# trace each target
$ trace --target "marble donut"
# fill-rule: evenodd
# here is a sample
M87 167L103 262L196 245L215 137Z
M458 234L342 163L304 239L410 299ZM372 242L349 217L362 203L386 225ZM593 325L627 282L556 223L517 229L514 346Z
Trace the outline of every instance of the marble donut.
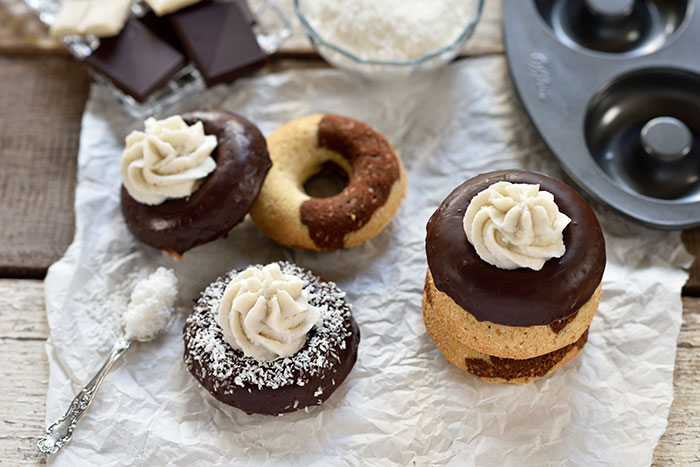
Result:
M343 116L316 114L290 121L275 131L267 138L273 166L251 211L254 222L267 236L284 245L305 250L325 251L351 247L377 236L396 214L406 190L406 176L401 160L395 148L378 132L364 123ZM340 194L327 198L312 198L304 191L303 184L330 161L343 169L349 175L349 184Z

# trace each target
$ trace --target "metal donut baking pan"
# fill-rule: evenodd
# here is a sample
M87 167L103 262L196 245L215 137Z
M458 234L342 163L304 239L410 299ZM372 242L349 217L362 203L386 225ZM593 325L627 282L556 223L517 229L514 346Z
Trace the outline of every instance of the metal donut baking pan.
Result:
M504 0L503 22L507 60L519 96L538 131L570 177L590 194L627 216L647 226L664 229L682 229L700 226L700 14L697 10L700 0Z

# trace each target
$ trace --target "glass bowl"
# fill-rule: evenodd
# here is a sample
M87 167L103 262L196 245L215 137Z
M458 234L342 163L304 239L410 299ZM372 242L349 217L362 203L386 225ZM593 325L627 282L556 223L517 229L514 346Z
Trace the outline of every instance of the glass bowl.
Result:
M295 11L305 31L318 53L331 65L361 74L369 78L381 80L387 80L404 76L409 76L435 69L445 65L454 59L460 52L464 43L472 34L476 25L480 19L483 10L484 0L474 0L474 9L473 16L457 39L450 44L414 59L380 60L363 59L339 46L324 39L313 27L303 11L304 0L294 0Z

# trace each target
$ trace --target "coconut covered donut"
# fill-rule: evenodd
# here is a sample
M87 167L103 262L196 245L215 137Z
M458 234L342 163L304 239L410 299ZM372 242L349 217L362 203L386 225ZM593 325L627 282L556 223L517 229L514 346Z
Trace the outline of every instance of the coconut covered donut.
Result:
M188 370L209 393L220 401L249 413L280 414L322 404L345 380L356 362L360 331L344 298L345 294L335 285L294 264L280 262L264 266L253 266L244 271L232 271L209 285L202 293L184 327L185 361Z
M267 236L284 245L307 250L322 251L351 247L375 237L389 223L398 210L406 189L406 178L403 166L396 149L378 132L364 123L341 116L317 114L290 121L275 131L266 139L273 165L250 212L255 223ZM313 198L305 192L303 184L330 162L336 164L348 174L349 184L340 194L326 198Z

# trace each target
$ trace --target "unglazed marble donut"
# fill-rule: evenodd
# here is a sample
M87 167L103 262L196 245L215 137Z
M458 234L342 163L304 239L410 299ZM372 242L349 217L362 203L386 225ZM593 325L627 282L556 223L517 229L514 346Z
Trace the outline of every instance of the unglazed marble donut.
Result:
M216 135L218 143L212 155L218 165L191 196L185 198L171 199L157 205L143 204L132 197L123 185L121 192L121 207L126 224L135 237L145 244L164 250L178 257L191 248L214 240L226 234L245 217L256 198L271 165L264 137L255 125L241 116L223 110L205 109L182 114L183 120L189 125L202 121L206 135Z
M379 133L366 124L342 116L317 114L291 121L274 131L267 139L273 165L250 212L255 223L267 236L284 245L305 250L322 251L351 247L374 237L388 224L397 212L406 189L406 178L403 166L396 149ZM327 198L312 198L304 190L303 185L311 177L320 171L323 164L330 161L338 165L349 174L349 184L340 194Z

